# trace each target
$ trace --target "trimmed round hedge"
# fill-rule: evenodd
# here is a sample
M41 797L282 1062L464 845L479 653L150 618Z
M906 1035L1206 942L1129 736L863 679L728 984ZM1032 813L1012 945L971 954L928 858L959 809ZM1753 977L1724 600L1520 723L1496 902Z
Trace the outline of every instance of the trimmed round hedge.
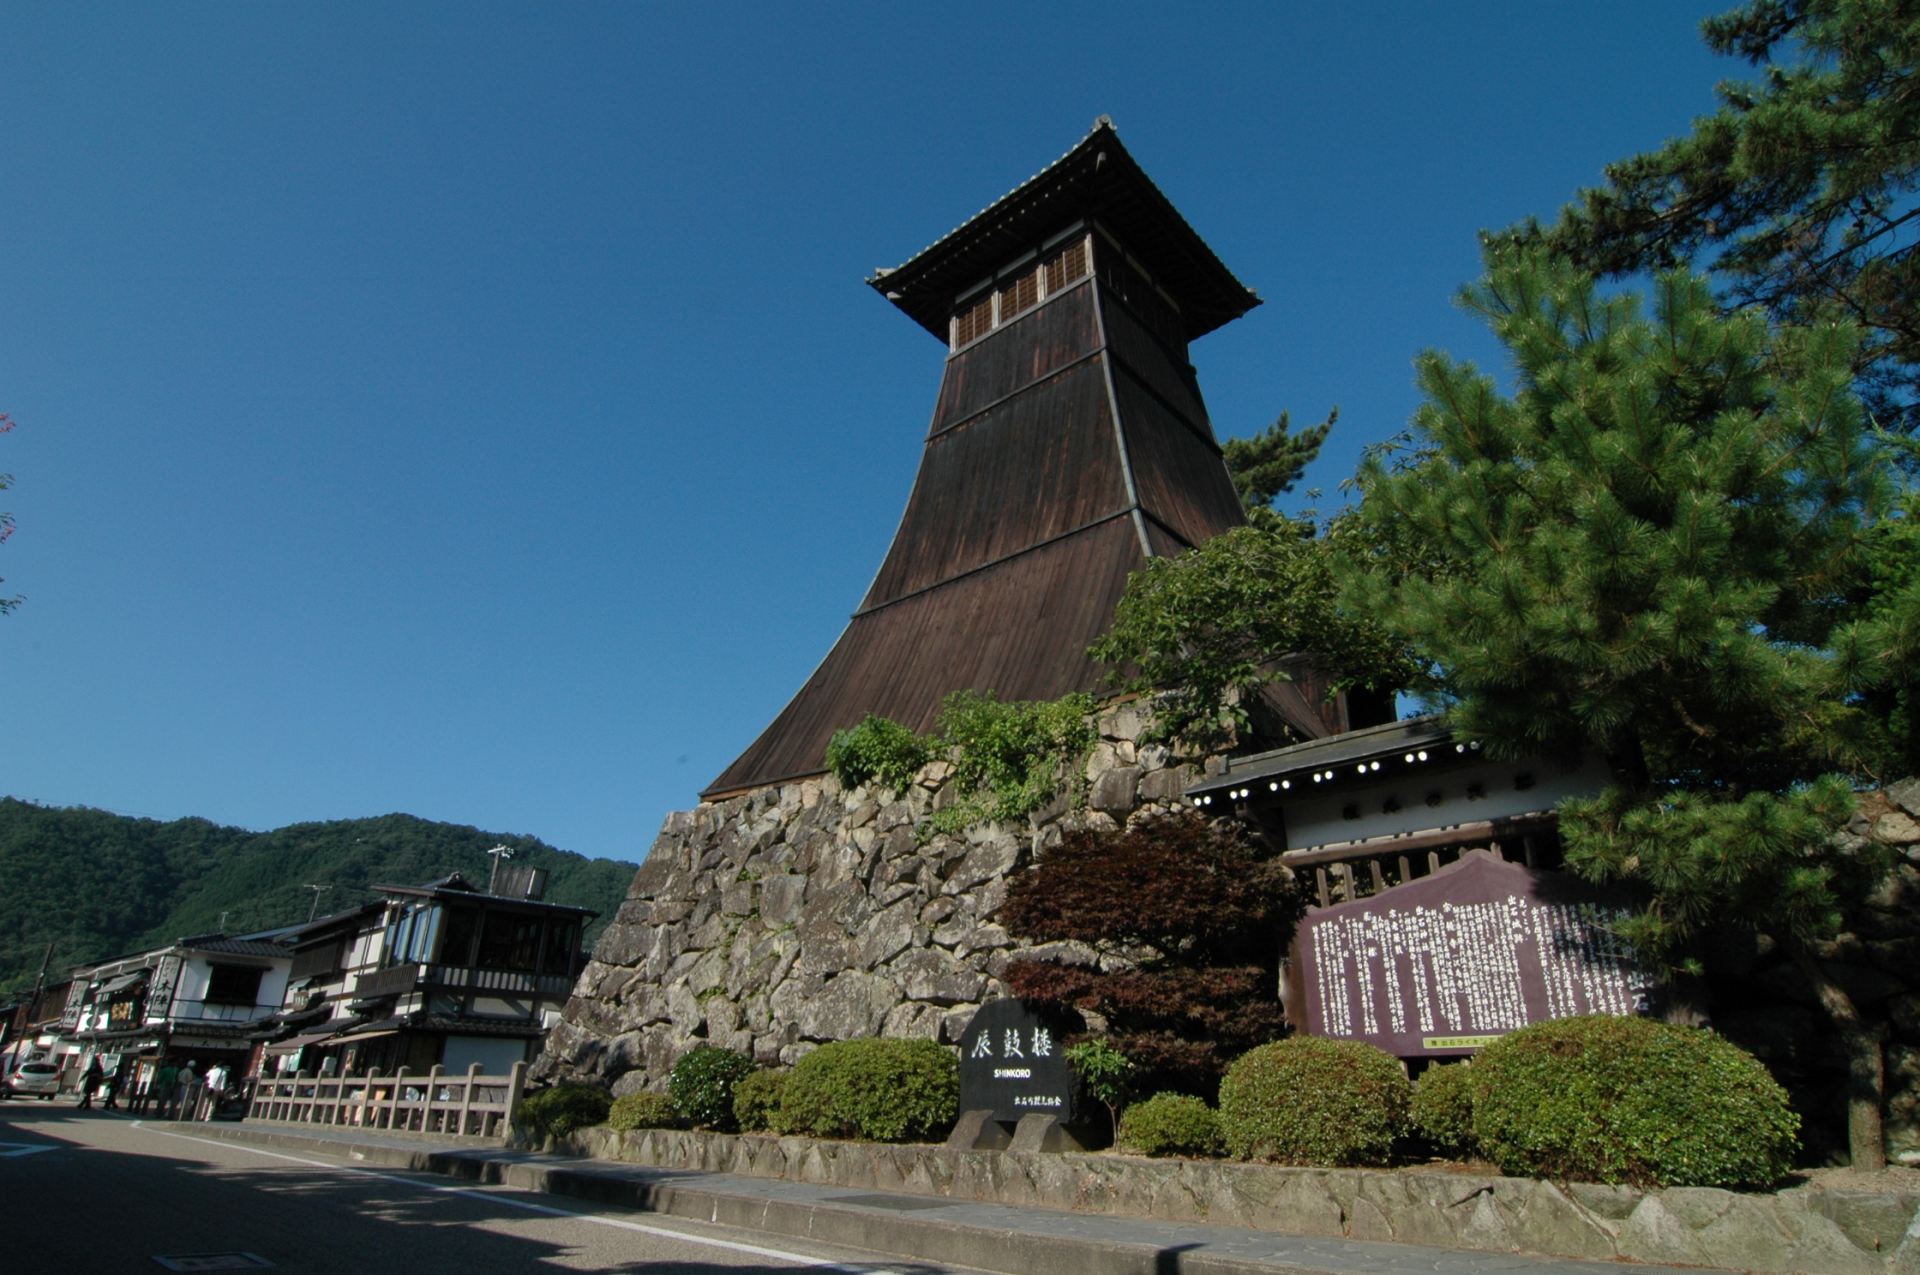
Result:
M1304 1036L1295 1036L1250 1050L1231 1065L1221 1083L1219 1117L1228 1153L1235 1157L1304 1165L1337 1166L1385 1164L1406 1128L1412 1088L1398 1060L1365 1043Z
M1203 1099L1187 1095L1165 1092L1127 1107L1119 1125L1118 1140L1123 1148L1149 1156L1211 1157L1221 1154L1222 1142L1218 1115Z
M673 1128L680 1122L674 1104L667 1095L654 1092L642 1091L625 1095L613 1100L605 1121L608 1127L620 1131L654 1128Z
M1469 1063L1453 1063L1428 1067L1415 1084L1410 1114L1413 1130L1438 1155L1451 1158L1466 1158L1475 1154L1477 1147L1473 1131L1473 1102Z
M1762 1187L1786 1175L1797 1147L1799 1123L1785 1092L1754 1057L1710 1031L1641 1018L1591 1016L1555 1020L1512 1032L1481 1051L1470 1070L1475 1132L1482 1153L1507 1172L1554 1179L1654 1186Z
M704 1043L692 1048L676 1062L670 1074L667 1094L679 1115L698 1127L729 1131L736 1128L732 1087L756 1070L754 1062L744 1054Z
M744 1132L758 1132L770 1129L783 1093L788 1072L769 1069L754 1072L737 1080L732 1089L733 1108L738 1128Z
M528 1095L522 1099L512 1115L513 1124L539 1139L565 1136L576 1129L599 1124L606 1120L612 1100L610 1092L596 1086L568 1081Z
M779 1133L889 1141L924 1140L944 1135L957 1115L959 1087L957 1060L950 1050L932 1041L868 1038L826 1043L799 1060L788 1074L771 1125Z

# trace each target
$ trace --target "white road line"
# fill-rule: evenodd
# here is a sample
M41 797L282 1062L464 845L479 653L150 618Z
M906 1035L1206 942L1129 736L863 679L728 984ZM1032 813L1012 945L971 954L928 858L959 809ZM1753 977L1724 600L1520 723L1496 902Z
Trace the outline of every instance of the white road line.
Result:
M307 1166L323 1168L432 1192L469 1197L549 1216L568 1218L629 1231L771 1259L843 1275L887 1275L887 1268L839 1263L787 1251L711 1237L597 1215L571 1211L529 1201L504 1192L491 1192L419 1181L408 1177L263 1150L243 1143L201 1137L148 1127L136 1120L131 1126L153 1134Z

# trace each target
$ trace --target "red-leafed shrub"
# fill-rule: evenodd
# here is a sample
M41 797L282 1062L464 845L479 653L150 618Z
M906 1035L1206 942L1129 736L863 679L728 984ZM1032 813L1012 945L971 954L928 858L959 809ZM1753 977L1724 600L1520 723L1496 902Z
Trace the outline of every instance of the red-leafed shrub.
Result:
M1003 976L1011 991L1021 998L1098 1015L1106 1020L1109 1039L1135 1063L1138 1090L1175 1089L1211 1095L1228 1060L1285 1032L1277 990L1277 961L1304 902L1284 868L1256 851L1238 825L1183 814L1145 821L1117 833L1072 832L1031 871L1012 878L999 918L1011 933L1035 941L1072 940L1125 955L1132 967L1109 971L1030 958L1013 961Z

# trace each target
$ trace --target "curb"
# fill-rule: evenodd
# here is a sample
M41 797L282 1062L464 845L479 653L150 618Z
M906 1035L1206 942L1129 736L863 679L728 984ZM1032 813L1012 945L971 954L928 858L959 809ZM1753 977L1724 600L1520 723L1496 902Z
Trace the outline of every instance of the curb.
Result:
M1005 1225L927 1216L932 1210L954 1206L910 1196L848 1193L839 1198L777 1199L680 1180L714 1176L513 1151L497 1143L447 1141L414 1146L222 1125L185 1126L211 1139L346 1156L363 1163L539 1192L654 1214L850 1248L901 1259L950 1264L1012 1275L1161 1275L1177 1270L1184 1275L1353 1275L1361 1271L1432 1271L1432 1251L1400 1245L1359 1245L1350 1261L1327 1264L1206 1252L1207 1241L1156 1243L1102 1237L1094 1233L1114 1219L1066 1214L1076 1233L1062 1236ZM1512 1255L1447 1250L1466 1262L1511 1267ZM1545 1259L1546 1267L1598 1271L1616 1266ZM1375 1249L1395 1252L1401 1261L1380 1261ZM973 1210L1028 1212L1005 1206L973 1206ZM1181 1227L1159 1223L1174 1237Z

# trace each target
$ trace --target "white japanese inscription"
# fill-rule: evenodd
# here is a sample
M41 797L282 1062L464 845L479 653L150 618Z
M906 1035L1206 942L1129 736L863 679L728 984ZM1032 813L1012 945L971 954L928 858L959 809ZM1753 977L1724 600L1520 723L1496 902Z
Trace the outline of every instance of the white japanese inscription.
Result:
M1592 904L1544 903L1513 894L1493 901L1393 908L1326 918L1312 924L1311 949L1323 1032L1333 1036L1362 1037L1390 1034L1495 1034L1524 1026L1529 1021L1524 988L1533 979L1545 985L1547 1018L1593 1013L1628 1014L1636 1009L1638 975L1632 954L1608 928L1621 911Z

